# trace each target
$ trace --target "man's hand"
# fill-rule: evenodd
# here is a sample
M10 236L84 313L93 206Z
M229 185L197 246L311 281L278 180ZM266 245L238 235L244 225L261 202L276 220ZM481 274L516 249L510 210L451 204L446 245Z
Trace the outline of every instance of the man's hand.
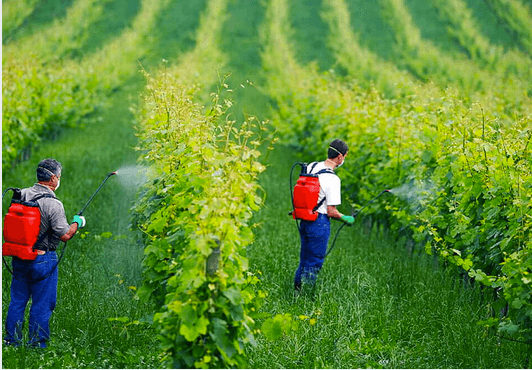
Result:
M85 216L75 215L73 219L72 223L77 223L79 228L81 228L85 227L86 223Z
M353 216L343 215L342 215L340 219L344 222L348 224L348 226L350 226L354 224L354 220L355 220Z

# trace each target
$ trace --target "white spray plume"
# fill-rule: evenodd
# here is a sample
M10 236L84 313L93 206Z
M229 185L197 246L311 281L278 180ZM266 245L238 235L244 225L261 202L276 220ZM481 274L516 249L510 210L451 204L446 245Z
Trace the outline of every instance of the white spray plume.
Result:
M437 186L430 181L416 181L409 184L405 184L401 186L391 189L389 191L409 204L411 209L416 212L419 212L425 205L429 201L436 195L437 190Z
M125 186L132 187L137 187L145 183L148 179L148 168L143 166L136 166L127 166L119 168L116 172L117 177L120 183Z

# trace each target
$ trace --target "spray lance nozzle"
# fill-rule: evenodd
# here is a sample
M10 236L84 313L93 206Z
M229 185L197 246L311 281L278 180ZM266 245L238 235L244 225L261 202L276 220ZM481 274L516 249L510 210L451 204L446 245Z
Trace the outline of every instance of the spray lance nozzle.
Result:
M84 211L91 202L96 195L101 189L107 180L112 176L117 174L117 171L113 171L115 172L110 172L105 178L103 181L94 193L89 199L88 201L78 214L80 216L82 215Z
M358 216L359 213L365 208L372 203L378 198L382 195L386 193L393 194L392 190L390 189L385 189L367 203L357 211L354 211L352 215L354 217Z

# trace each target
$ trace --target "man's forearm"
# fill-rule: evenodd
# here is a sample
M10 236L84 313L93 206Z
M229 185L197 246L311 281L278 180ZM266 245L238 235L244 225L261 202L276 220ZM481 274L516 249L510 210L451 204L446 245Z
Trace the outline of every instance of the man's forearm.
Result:
M328 216L332 218L339 219L343 216L342 215L336 208L336 206L328 206L327 208Z
M78 223L76 222L70 225L69 231L62 236L60 238L61 241L65 242L69 240L74 236L78 229Z

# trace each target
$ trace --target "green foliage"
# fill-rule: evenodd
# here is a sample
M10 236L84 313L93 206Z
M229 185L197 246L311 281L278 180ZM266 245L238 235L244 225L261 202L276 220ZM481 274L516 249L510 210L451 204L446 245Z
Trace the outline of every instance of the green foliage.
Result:
M142 299L151 299L157 307L152 321L159 335L166 365L171 366L202 367L245 366L244 344L254 343L254 321L251 316L259 307L264 294L254 288L258 280L249 270L244 248L253 241L251 217L262 203L256 178L265 168L258 162L264 131L263 124L251 116L237 128L234 121L219 122L231 101L220 97L219 92L214 94L212 108L205 112L193 101L196 90L182 85L172 74L163 72L155 78L149 77L142 111L139 116L141 123L141 145L144 161L150 165L151 179L144 188L135 207L135 224L144 234L145 251L144 266L144 282L138 293Z
M4 55L3 62L2 91L2 161L3 169L9 168L13 161L20 155L22 150L30 146L35 146L43 136L63 127L78 125L83 117L87 116L102 104L98 92L98 77L73 63L43 65L33 58L17 59Z
M531 103L523 89L513 93L522 96L523 105L516 106L500 92L482 91L487 96L477 101L452 89L431 91L425 86L408 85L411 95L389 100L375 90L339 83L334 75L321 75L313 68L304 68L293 62L289 45L276 53L269 45L288 45L286 19L277 8L283 6L283 1L275 1L270 7L272 18L264 34L265 50L272 50L264 58L266 65L271 65L270 91L278 106L276 122L285 138L303 154L318 156L317 148L325 148L332 138L341 137L349 143L351 170L341 177L354 206L365 204L380 189L395 188L396 199L390 200L386 208L374 204L364 212L386 223L399 235L411 237L430 252L434 250L445 259L467 271L481 282L497 290L501 289L502 304L509 303L509 315L503 319L501 327L518 320L520 335L528 340L532 335L530 330L532 286L529 275L532 261L529 257L532 237L532 149L531 145L532 131L528 114ZM291 65L290 72L298 77L290 84L283 83L287 80L279 66ZM397 7L402 2L389 0ZM404 41L412 44L416 37ZM404 16L405 28L410 24Z
M261 327L261 331L267 339L272 340L272 341L281 338L284 334L288 334L294 330L297 330L298 322L294 320L290 314L277 314L275 317L267 319L263 323Z
M448 22L447 31L451 38L455 39L468 53L471 59L477 62L483 67L497 72L503 75L508 74L516 74L520 80L527 81L532 77L530 74L532 62L528 56L515 50L504 53L502 47L498 47L490 44L487 38L482 35L480 31L479 26L473 17L471 11L462 0L454 0L448 1L438 0L434 2L442 18Z
M21 39L5 48L3 58L2 100L3 104L2 131L2 163L5 170L27 148L36 146L42 138L69 126L79 125L83 118L104 104L106 96L134 74L138 67L136 59L147 51L146 38L154 25L155 17L165 4L165 0L152 0L143 2L142 7L133 22L133 26L95 53L83 59L81 63L60 59L66 55L79 52L85 43L90 25L97 20L103 8L103 4L108 4L110 0L86 0L78 2L67 12L67 16L44 33L40 33ZM74 27L81 22L84 27ZM88 18L87 9L91 10Z
M20 0L2 1L2 25L3 43L15 29L21 25L26 18L30 15L38 1L36 0L25 0L27 1Z

